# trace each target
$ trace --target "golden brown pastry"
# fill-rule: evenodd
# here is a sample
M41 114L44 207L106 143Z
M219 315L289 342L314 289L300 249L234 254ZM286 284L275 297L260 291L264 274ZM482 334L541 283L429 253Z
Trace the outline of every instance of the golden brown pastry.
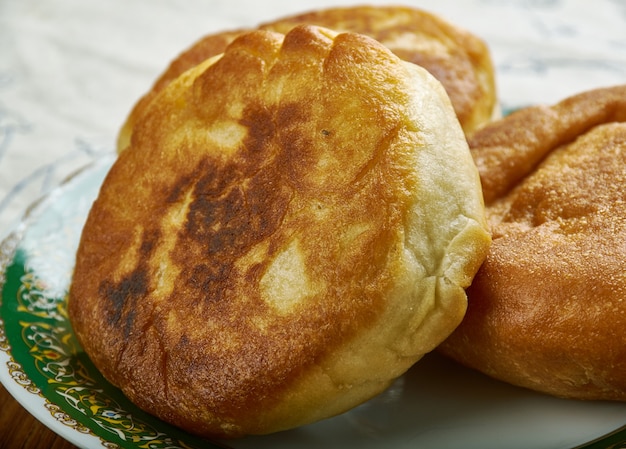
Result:
M489 244L479 179L463 134L442 85L420 67L402 61L382 45L365 36L302 25L285 35L259 30L238 37L219 58L204 62L184 74L157 95L136 124L130 149L121 153L108 175L83 229L69 301L69 314L78 339L100 372L140 407L188 431L205 436L233 437L282 430L340 413L379 393L427 352L435 348L461 322L466 306L465 289L484 258Z
M481 175L493 237L492 249L468 291L469 307L463 323L441 347L442 351L457 360L496 378L521 386L563 397L586 399L626 400L626 290L626 122L626 85L585 92L550 107L534 107L522 110L482 129L469 141Z
M421 65L433 74L443 85L451 99L454 108L464 130L469 133L490 121L498 112L497 96L492 62L488 47L480 38L423 10L399 6L359 6L355 7L333 8L282 18L260 26L264 29L284 33L298 24L312 24L340 31L349 31L367 35L381 42L402 59ZM128 144L136 118L157 93L186 70L204 60L217 55L238 35L248 30L234 30L209 35L201 39L175 59L150 90L135 106L121 129L118 141L118 151L123 150Z

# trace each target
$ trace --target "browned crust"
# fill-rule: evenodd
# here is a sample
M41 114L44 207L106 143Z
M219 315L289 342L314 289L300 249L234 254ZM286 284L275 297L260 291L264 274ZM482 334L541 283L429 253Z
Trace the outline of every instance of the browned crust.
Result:
M609 88L593 90L569 98L552 106L535 106L520 110L469 137L469 143L480 173L486 203L490 203L507 194L528 175L534 171L537 166L546 156L560 146L573 140L599 124L624 121L626 114L623 85Z
M550 107L535 107L522 110L480 131L469 141L481 175L494 241L488 257L468 290L469 308L463 323L442 346L442 351L466 364L507 382L560 396L584 399L626 400L626 338L621 330L626 326L626 279L623 268L626 264L626 202L624 196L626 179L626 85L581 93Z
M488 47L483 40L468 31L446 21L436 15L420 9L401 6L359 6L347 8L335 8L311 12L285 18L263 25L264 28L284 33L292 26L309 23L337 30L359 33L372 37L384 45L403 60L422 66L441 82L449 96L461 124L466 133L472 132L491 120L497 105L497 99L493 67Z
M458 118L467 134L472 132L491 120L497 107L497 96L493 66L488 48L484 41L473 34L449 23L437 16L422 10L397 6L382 7L360 6L345 8L333 8L286 17L261 25L260 28L285 33L294 26L301 24L317 25L339 31L346 31L364 34L381 42L402 59L423 66L441 82L449 95ZM145 95L135 105L120 133L117 150L123 150L128 144L134 122L157 93L186 70L209 58L220 54L235 37L250 30L241 29L211 34L200 39L175 59Z

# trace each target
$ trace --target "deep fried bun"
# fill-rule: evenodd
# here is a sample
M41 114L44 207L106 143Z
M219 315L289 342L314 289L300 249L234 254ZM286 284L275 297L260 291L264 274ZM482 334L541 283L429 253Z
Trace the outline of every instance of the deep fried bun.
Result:
M518 112L479 131L469 142L480 171L494 242L487 259L468 290L469 308L463 323L441 347L442 351L461 362L507 382L559 396L584 399L626 400L626 335L620 330L626 328L626 246L626 85L587 92L567 99L551 107L533 107Z
M296 25L305 24L317 25L339 31L348 31L367 35L381 42L402 59L423 66L442 83L451 99L454 108L464 130L469 134L490 121L498 112L497 96L494 71L489 49L483 40L469 32L443 20L437 16L418 9L396 6L359 6L344 8L333 8L287 17L260 26L264 29L285 33ZM122 128L118 140L118 152L128 145L133 126L137 118L157 93L186 70L209 58L220 54L235 37L250 30L243 29L212 34L202 38L176 58L156 82L152 89L144 95L134 107Z
M284 35L259 30L238 37L220 58L204 62L175 80L155 98L136 125L129 151L123 151L108 174L83 230L69 302L69 313L78 339L103 375L143 409L198 435L229 437L278 431L338 414L381 392L425 353L435 348L460 323L466 308L465 291L490 246L478 175L465 139L444 89L427 71L401 60L369 37L303 25Z

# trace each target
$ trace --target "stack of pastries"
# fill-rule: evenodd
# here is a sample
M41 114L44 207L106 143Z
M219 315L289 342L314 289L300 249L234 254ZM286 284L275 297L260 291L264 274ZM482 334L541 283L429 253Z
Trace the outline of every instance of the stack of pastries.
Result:
M626 312L620 293L626 289L626 278L620 273L626 205L621 197L621 150L626 150L626 129L617 123L626 118L626 88L610 88L575 97L552 107L532 107L499 120L494 71L487 46L480 38L425 11L404 7L357 7L328 9L280 19L253 29L232 30L203 37L175 59L129 114L119 133L117 158L103 184L83 229L69 298L69 313L76 336L96 367L142 409L201 437L228 438L281 431L339 414L379 394L425 354L436 349L461 362L507 382L567 397L625 399L624 339L609 337Z
M499 114L493 66L488 47L479 37L428 12L408 7L393 6L383 7L361 6L359 7L326 9L282 18L260 25L259 28L284 34L297 25L315 25L341 32L353 32L368 36L378 41L403 60L419 65L425 68L442 83L453 105L456 114L465 132L469 133L477 129ZM208 59L221 54L234 39L252 30L241 29L224 31L204 36L174 59L148 92L135 105L123 125L118 137L118 152L128 146L135 122L155 96L171 82L187 70Z

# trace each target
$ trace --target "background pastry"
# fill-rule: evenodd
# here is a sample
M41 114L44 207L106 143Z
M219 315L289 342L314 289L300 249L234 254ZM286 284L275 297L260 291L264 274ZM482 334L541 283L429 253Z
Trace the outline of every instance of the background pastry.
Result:
M463 363L504 381L559 396L584 399L626 400L626 279L624 275L626 230L626 85L584 92L550 107L539 106L522 110L484 128L469 140L481 176L487 207L487 213L494 240L488 256L468 291L469 309L463 323L441 347L442 352Z
M355 7L325 9L283 18L260 26L264 29L285 33L295 26L301 24L309 24L326 27L338 31L348 31L367 35L381 42L402 59L423 66L442 83L451 99L454 109L465 132L470 133L488 122L499 113L493 65L488 47L479 37L432 14L419 9L397 6L359 6ZM160 90L186 70L207 59L223 52L225 47L238 35L249 30L231 30L205 36L176 58L158 79L152 89L142 97L134 107L122 128L118 140L118 152L128 145L134 123L145 107Z
M181 75L157 95L136 123L130 150L121 152L106 179L84 227L69 298L69 312L77 338L102 373L140 407L191 432L202 435L228 437L277 431L340 413L382 391L417 360L444 340L462 319L466 306L465 289L484 258L489 244L478 175L462 132L444 88L424 69L399 59L380 43L361 35L302 25L284 35L262 30L240 35L220 57L208 60Z

